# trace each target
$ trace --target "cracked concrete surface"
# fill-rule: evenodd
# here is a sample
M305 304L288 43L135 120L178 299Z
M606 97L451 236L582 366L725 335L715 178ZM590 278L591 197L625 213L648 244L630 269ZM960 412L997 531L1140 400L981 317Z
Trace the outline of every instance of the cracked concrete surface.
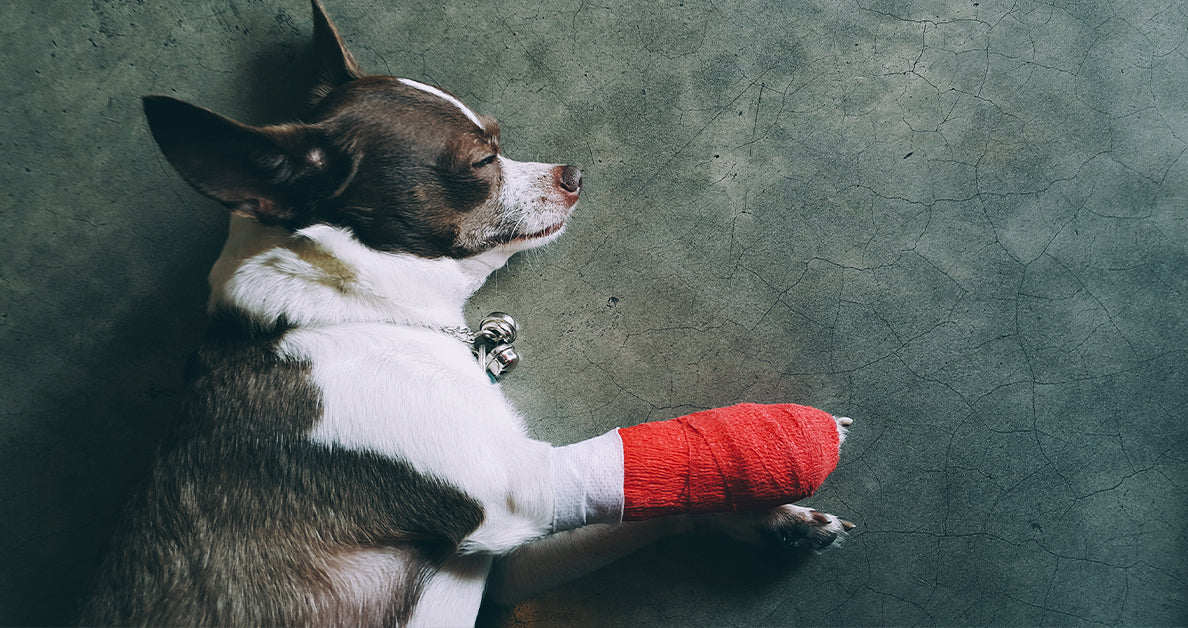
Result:
M1021 624L1188 624L1185 509L1188 379L1188 13L1180 3L1080 1L602 2L400 2L330 0L330 10L364 68L439 84L502 122L505 150L515 158L568 161L586 172L584 200L564 239L516 260L478 295L469 314L506 309L523 321L525 365L504 385L538 436L564 444L625 425L743 401L806 403L857 418L839 468L810 503L860 524L842 550L795 560L710 537L667 540L601 572L509 610L488 609L492 625ZM226 229L221 209L192 192L158 156L140 115L139 96L165 92L255 123L293 116L307 70L308 9L300 0L208 2L99 0L89 3L8 3L0 7L0 213L0 376L4 417L0 437L0 624L66 623L126 491L143 468L178 396L181 367L201 328L206 273Z

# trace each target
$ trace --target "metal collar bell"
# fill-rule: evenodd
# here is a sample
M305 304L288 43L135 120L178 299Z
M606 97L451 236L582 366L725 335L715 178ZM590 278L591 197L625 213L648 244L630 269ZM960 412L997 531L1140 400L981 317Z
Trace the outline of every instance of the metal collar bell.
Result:
M502 312L492 312L480 321L479 329L475 332L472 350L478 361L494 382L514 369L520 363L520 357L512 346L518 335L519 326L511 316Z

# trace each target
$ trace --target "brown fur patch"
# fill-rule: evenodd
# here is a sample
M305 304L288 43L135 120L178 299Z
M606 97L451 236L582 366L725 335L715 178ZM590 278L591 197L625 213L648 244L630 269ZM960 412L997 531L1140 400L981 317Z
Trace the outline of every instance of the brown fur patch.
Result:
M334 288L344 294L357 279L356 270L332 255L315 242L306 238L297 238L288 248L296 253L300 259L319 271L316 280L324 285Z

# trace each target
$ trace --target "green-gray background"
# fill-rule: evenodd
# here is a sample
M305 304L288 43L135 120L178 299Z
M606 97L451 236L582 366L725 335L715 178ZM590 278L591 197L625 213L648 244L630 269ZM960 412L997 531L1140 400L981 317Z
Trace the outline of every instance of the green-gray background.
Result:
M811 503L860 524L843 549L799 561L709 537L666 541L604 571L489 619L493 623L613 625L894 624L1168 624L1188 622L1185 522L1188 269L1188 17L1183 3L1089 0L685 2L521 0L466 2L331 0L329 9L364 68L439 84L502 122L505 150L512 158L571 162L585 171L584 198L565 238L515 261L482 291L468 313L507 309L525 323L524 364L505 386L539 437L569 443L611 428L741 401L797 401L856 417L840 466ZM250 122L280 121L297 113L308 65L309 9L301 0L10 2L0 11L0 623L68 622L128 486L141 472L178 397L181 366L200 335L207 271L226 231L223 210L190 190L160 157L145 130L138 97L149 92L175 95Z

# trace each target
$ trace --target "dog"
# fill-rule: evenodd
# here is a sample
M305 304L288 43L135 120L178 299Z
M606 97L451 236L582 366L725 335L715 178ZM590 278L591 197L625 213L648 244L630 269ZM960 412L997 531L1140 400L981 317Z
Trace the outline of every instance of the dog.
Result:
M317 76L308 114L302 122L253 128L171 97L151 96L143 100L150 131L167 160L191 186L231 210L228 239L210 274L210 323L205 340L186 366L190 389L146 485L135 494L81 621L108 625L472 625L484 597L508 603L594 568L663 535L683 532L708 521L739 537L770 533L793 545L828 546L850 525L833 516L789 504L763 512L706 518L670 517L617 525L595 524L564 532L555 524L556 448L528 437L522 420L491 380L514 362L498 344L516 331L509 319L495 316L475 339L462 316L466 299L515 253L551 242L562 234L582 192L582 173L574 166L514 161L501 154L499 125L441 89L409 79L364 74L318 0L312 0Z

